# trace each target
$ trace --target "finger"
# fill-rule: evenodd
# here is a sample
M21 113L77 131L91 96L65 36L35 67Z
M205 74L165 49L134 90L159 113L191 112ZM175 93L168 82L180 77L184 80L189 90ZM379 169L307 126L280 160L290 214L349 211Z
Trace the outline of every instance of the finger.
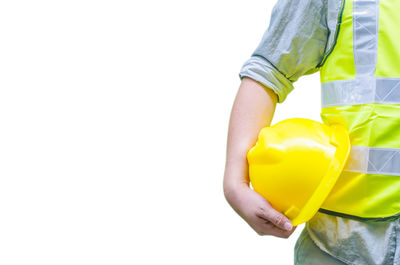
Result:
M287 238L291 235L293 231L289 231L283 230L277 227L273 224L269 222L270 223L265 223L263 226L264 234L267 235L271 235L282 238Z
M288 231L292 230L293 226L289 219L284 215L277 211L271 207L260 207L257 213L257 216L262 219L269 221L276 226L281 229Z

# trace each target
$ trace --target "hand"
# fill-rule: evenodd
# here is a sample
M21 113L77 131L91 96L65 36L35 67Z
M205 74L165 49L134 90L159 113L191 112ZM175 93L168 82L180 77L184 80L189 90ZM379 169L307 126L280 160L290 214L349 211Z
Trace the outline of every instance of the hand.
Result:
M285 215L275 210L266 199L247 186L244 185L225 193L226 198L234 210L260 235L271 235L282 238L288 238L294 231L296 229Z

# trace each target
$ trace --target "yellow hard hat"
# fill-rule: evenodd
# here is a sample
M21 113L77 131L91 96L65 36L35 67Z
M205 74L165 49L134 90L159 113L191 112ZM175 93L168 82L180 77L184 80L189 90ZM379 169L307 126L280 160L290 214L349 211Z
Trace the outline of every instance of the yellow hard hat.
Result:
M249 177L254 190L268 200L272 207L284 214L289 218L294 226L307 221L313 217L329 194L344 167L350 152L350 144L349 137L345 128L339 124L326 125L316 121L302 118L293 118L279 122L272 126L263 128L259 134L257 143L249 151L247 155L249 166Z

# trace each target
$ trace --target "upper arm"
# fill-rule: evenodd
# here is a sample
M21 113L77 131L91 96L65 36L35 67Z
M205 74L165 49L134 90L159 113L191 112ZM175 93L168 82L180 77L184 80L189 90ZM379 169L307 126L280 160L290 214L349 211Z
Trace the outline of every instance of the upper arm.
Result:
M239 75L242 79L245 75L271 88L278 96L278 101L283 102L286 97L293 89L293 82L297 81L300 76L313 73L318 71L318 66L323 59L330 41L330 30L328 26L328 16L331 18L333 13L329 14L328 9L328 0L279 0L275 5L272 11L269 27L264 34L261 41L248 61L243 65Z

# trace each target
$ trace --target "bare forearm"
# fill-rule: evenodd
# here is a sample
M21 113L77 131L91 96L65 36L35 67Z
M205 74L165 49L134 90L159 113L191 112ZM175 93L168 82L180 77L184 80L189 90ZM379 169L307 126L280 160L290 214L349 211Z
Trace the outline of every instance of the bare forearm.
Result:
M224 189L225 193L229 193L240 185L249 185L248 172L248 168L246 156L247 152L256 142L259 131L264 127L269 125L273 116L277 100L276 94L270 89L249 78L243 78L243 79L233 105L230 119L228 135L227 149L225 170L224 183Z
M261 85L252 79L244 78L240 87L233 106L230 121L228 134L227 153L224 181L224 191L226 199L235 211L260 235L273 235L278 237L287 238L292 234L295 229L285 215L275 210L266 199L253 190L249 188L248 166L246 156L248 151L256 142L259 131L264 127L269 125L273 116L277 100L276 94L270 89Z

